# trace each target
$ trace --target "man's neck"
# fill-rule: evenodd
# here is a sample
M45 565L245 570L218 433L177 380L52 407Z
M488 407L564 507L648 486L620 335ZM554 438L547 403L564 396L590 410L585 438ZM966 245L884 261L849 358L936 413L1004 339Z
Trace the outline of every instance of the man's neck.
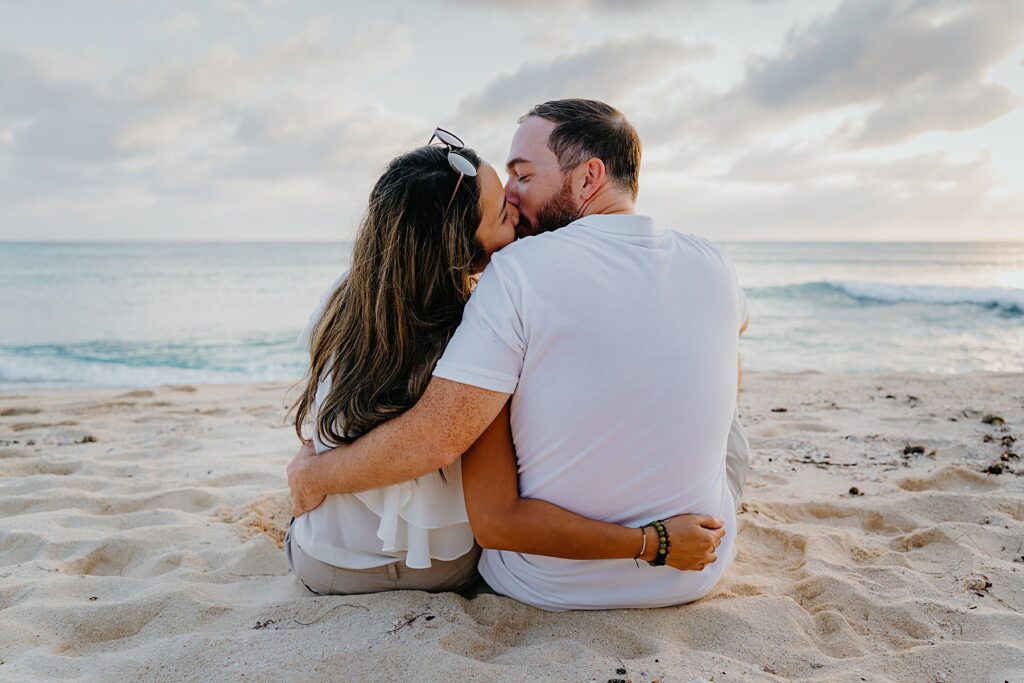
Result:
M596 192L593 197L581 207L580 217L602 214L614 215L619 214L635 214L635 204L630 196L617 191L606 191L611 189L609 188Z

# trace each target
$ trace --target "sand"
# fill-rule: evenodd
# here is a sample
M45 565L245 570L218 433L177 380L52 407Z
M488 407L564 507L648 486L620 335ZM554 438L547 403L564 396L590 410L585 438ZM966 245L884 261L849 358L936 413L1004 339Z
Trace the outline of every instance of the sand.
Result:
M309 595L289 573L280 545L289 517L284 468L296 447L295 435L283 421L285 385L166 387L151 390L25 391L0 396L0 680L8 681L312 681L316 680L599 681L1024 681L1024 461L1007 453L1024 453L1024 375L896 376L833 376L749 374L741 404L755 453L739 528L739 558L713 593L694 604L664 609L552 614L500 597L409 592L347 597ZM1005 424L985 424L987 415L1000 415ZM997 463L1002 474L983 472Z

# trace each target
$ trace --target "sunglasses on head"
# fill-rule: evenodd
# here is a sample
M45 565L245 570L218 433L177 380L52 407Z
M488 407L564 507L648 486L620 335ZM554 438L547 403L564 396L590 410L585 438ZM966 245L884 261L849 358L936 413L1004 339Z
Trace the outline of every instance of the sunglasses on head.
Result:
M466 147L462 140L454 134L437 126L427 144L428 146L436 139L448 149L447 157L449 165L460 174L451 197L445 209L445 215L452 204L465 176L473 177L477 176L477 169L468 158L458 152Z

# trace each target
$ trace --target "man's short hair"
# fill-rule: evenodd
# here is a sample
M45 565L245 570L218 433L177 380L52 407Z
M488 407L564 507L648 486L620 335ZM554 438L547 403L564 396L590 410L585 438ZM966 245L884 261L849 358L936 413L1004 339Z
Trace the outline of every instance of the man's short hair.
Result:
M601 101L582 99L564 99L545 102L535 106L518 120L520 124L533 115L557 123L547 143L557 158L562 171L567 172L593 157L603 161L610 180L622 189L629 192L635 201L638 194L639 172L641 157L641 144L636 129L619 110Z

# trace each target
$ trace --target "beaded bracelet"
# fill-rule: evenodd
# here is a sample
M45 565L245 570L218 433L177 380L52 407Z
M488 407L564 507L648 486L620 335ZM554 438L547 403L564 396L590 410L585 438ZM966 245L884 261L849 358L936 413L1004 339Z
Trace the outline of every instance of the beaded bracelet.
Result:
M648 561L648 564L652 566L664 566L666 562L671 546L667 532L661 520L655 520L648 526L653 526L658 534L659 542L659 546L654 560Z

